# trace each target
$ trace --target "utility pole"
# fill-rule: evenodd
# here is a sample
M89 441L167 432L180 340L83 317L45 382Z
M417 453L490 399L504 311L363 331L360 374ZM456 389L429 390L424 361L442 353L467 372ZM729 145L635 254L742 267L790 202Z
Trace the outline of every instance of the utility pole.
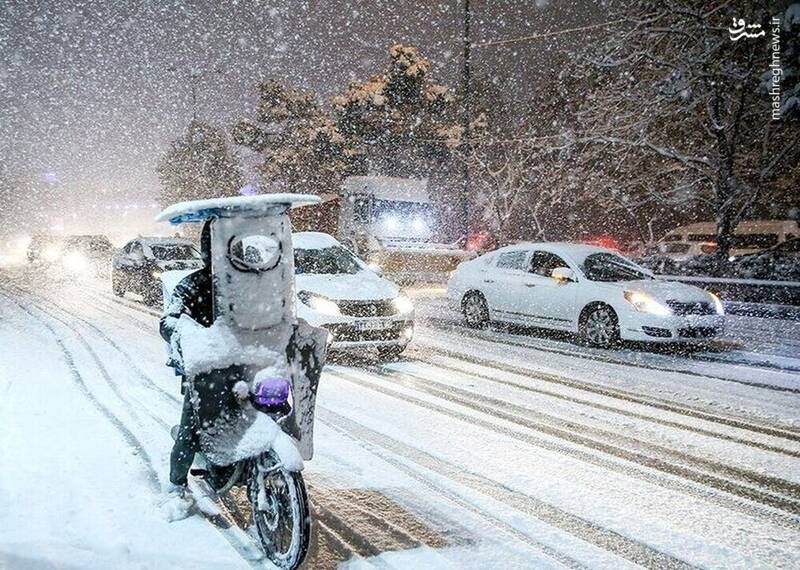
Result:
M192 107L192 114L193 122L196 122L198 117L197 96L198 82L212 73L221 74L222 70L218 68L213 68L215 69L202 71L201 70L193 69L188 70L188 75ZM175 66L170 65L166 70L172 73L180 73L181 70Z
M193 122L197 122L197 80L199 79L201 74L196 71L192 71L190 74L190 78L191 92L192 102Z
M463 132L463 163L461 197L462 216L464 221L464 233L465 245L468 238L470 225L469 220L470 176L468 161L471 148L471 134L470 130L471 114L471 44L470 31L471 17L470 0L464 0L463 29L463 51L462 90L463 96L461 117Z

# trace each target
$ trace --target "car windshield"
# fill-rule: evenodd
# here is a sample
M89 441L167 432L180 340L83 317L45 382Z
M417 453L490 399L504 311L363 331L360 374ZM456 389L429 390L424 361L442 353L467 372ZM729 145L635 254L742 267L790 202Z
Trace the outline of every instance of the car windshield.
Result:
M157 245L151 245L150 248L155 259L161 261L192 260L200 259L200 254L193 246L186 244L161 244Z
M589 280L594 281L609 282L651 279L652 277L630 261L618 255L610 253L596 253L586 257L582 267L582 271Z
M341 246L335 246L319 249L296 249L294 253L295 274L355 274L362 270L362 267L354 255Z

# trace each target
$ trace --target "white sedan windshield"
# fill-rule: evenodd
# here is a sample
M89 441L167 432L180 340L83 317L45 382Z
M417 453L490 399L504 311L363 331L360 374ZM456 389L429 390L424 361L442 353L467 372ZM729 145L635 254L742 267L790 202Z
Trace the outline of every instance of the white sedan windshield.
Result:
M652 277L630 261L618 255L610 253L596 253L586 257L582 266L582 271L589 280L594 281L609 282L652 279Z
M334 246L320 249L296 249L294 253L295 269L295 274L355 274L363 269L356 258L344 248L339 246Z

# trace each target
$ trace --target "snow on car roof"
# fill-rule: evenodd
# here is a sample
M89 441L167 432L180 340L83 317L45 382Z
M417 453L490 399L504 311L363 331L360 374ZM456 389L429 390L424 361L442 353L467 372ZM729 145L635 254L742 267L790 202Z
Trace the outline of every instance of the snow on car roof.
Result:
M320 232L298 232L292 234L292 240L294 249L323 249L329 247L333 247L341 245L334 237L329 234Z
M500 248L493 253L501 253L510 251L529 250L534 248L570 256L577 261L585 259L589 255L597 253L607 253L618 254L618 252L610 249L597 246L570 242L524 242Z
M273 210L280 211L281 207L295 207L319 203L319 197L306 194L276 193L251 196L241 196L209 199L181 202L168 207L156 216L155 221L168 221L173 224L188 222L199 222L216 217L254 216L268 214Z

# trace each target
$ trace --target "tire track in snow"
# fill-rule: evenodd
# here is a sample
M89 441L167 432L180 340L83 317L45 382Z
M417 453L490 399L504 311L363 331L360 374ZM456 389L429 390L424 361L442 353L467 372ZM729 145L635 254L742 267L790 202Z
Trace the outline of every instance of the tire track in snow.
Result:
M448 491L438 482L421 471L420 467L514 508L586 542L647 568L689 569L693 567L686 562L643 543L627 537L537 499L519 492L443 459L384 435L322 406L320 420L331 429L344 435L437 493L484 518L488 518L495 525L569 567L584 567L581 563L535 540L499 519L495 518L461 498L457 493ZM409 460L418 467L410 467Z
M43 318L39 316L5 292L0 292L3 295L33 319L41 324L51 335L54 341L59 348L73 380L83 394L96 410L109 421L141 460L145 469L148 483L153 492L160 492L160 485L158 475L151 458L140 441L135 435L110 409L103 405L90 389L77 367L73 354L63 341L61 335Z
M30 298L37 295L39 303L45 303L52 308L81 323L92 331L117 352L130 364L131 369L148 388L157 391L160 395L173 403L182 403L179 398L164 388L139 367L134 357L117 343L98 327L77 313L62 306L36 292L15 286L18 291L25 294ZM38 309L58 321L73 332L89 350L95 361L99 363L99 358L81 334L73 325L54 315L40 305L34 305ZM128 403L127 398L123 397L116 386L111 386L119 398ZM111 382L106 371L105 375L107 382ZM156 421L162 421L151 414ZM104 365L98 365L105 370Z
M449 401L463 405L496 417L500 417L514 423L589 447L603 450L605 444L586 437L580 434L589 433L640 450L658 452L659 455L683 462L692 466L708 469L712 472L723 473L728 477L735 478L747 484L763 485L800 498L800 484L772 476L702 458L673 449L601 428L578 423L573 419L566 419L548 414L504 400L498 399L434 380L426 376L379 367L372 367L369 371L386 379ZM521 416L538 420L533 424L521 419ZM640 456L642 452L633 452L636 456ZM800 455L786 450L796 457ZM609 453L616 454L612 447Z
M701 378L707 378L719 381L735 383L751 387L795 394L800 394L800 388L789 387L760 382L754 382L696 371L689 368L681 368L662 366L655 366L641 362L619 358L607 355L593 354L575 350L562 349L511 338L495 338L445 319L428 317L425 321L435 324L437 329L449 332L456 332L460 335L466 337L544 352L605 363L663 372L676 373ZM725 361L713 361L724 365Z
M573 396L550 390L479 373L473 369L467 370L438 361L414 359L406 359L409 361L453 371L466 377L471 377L537 394L555 398L569 402L661 425L752 447L784 455L800 458L800 451L794 450L711 430L637 412L621 407L617 407ZM394 372L399 371L384 365L382 369ZM414 376L415 374L403 371L399 372ZM534 375L529 375L535 379L540 379Z
M141 442L114 413L100 403L80 376L71 354L56 331L43 319L30 311L6 292L1 292L9 299L48 329L61 350L74 378L79 379L79 384L86 396L123 436L126 440L137 452L145 464L148 472L148 480L154 495L162 491L157 471L149 455ZM231 523L223 516L198 510L202 518L218 531L242 560L254 568L264 568L264 561L254 560L253 548L260 552L260 548L244 530ZM50 313L31 302L36 309L63 324L86 345L86 340L78 331ZM161 418L148 411L148 415L163 429L168 433L171 427ZM109 378L108 373L100 362L93 350L89 349L104 376L105 380ZM208 494L201 491L200 495L210 501L215 502ZM123 403L131 407L131 402L125 398L118 395ZM240 532L234 532L234 528Z
M325 533L335 542L339 543L346 551L342 560L348 560L350 556L361 557L360 552L364 552L373 557L382 552L372 546L369 538L359 533L328 509L323 509L318 522ZM165 390L137 366L132 356L105 333L92 323L75 312L76 306L69 310L49 299L40 296L40 300L83 324L123 356L132 366L137 375L148 384L154 386L162 396L167 398L171 404L180 404L180 400ZM243 531L247 531L240 523L240 517L235 516L235 512L241 513L237 504L232 504L223 497L218 497L223 505L215 504L219 508L223 506L233 522L228 521L224 516L211 514L201 511L200 514L221 531L229 531L235 526ZM81 333L68 323L36 305L36 308L61 323L72 331L92 353L97 363L102 367L96 355L87 345ZM148 411L150 416L168 434L171 426L158 416ZM193 485L198 493L211 501L217 503L203 488ZM248 562L252 562L247 550L238 549L240 555ZM22 289L18 286L14 288L29 295L38 294L32 291ZM130 406L132 404L116 391L114 392ZM116 313L116 317L124 317L126 313ZM253 541L252 546L259 547Z
M563 386L646 406L753 432L793 441L800 442L800 431L794 428L757 423L751 420L715 414L702 409L639 393L590 382L550 372L539 371L495 361L488 362L468 354L439 347L427 346L423 349L428 352L433 352L449 358L484 367L490 366L494 369ZM499 382L509 383L498 379L492 379ZM472 372L461 370L467 373Z
M463 421L472 426L478 426L533 446L551 451L628 476L632 476L669 490L673 490L713 502L724 507L764 518L780 525L794 527L799 523L796 515L800 515L800 502L759 489L753 488L710 475L606 444L590 441L579 444L594 451L600 447L601 452L642 466L624 465L600 455L541 438L537 436L519 431L457 411L378 385L368 380L337 370L326 374L399 400ZM526 421L524 427L547 434L547 427ZM494 417L499 415L498 410L485 408L476 410ZM759 509L758 504L785 512ZM698 483L710 489L700 489L690 483ZM737 499L744 499L753 503L746 503Z

